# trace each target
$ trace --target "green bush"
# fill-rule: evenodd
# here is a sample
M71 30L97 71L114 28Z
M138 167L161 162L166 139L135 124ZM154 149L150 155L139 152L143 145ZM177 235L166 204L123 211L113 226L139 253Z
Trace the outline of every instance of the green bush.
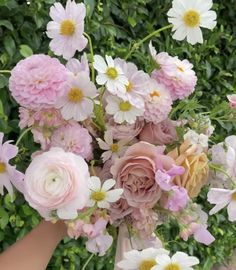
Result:
M172 39L170 31L166 31L152 40L158 51L165 51L180 58L187 58L193 63L198 76L197 90L188 101L180 102L178 109L173 117L180 114L184 117L212 110L210 116L216 129L213 141L217 142L222 141L226 135L236 133L236 124L232 122L232 115L227 111L226 94L236 93L235 86L236 80L236 11L235 0L215 0L214 9L218 14L218 24L213 32L204 31L204 45L191 46L185 42L177 42ZM106 0L102 1L84 0L87 7L86 32L90 34L93 42L95 52L102 55L107 54L114 56L124 57L134 44L145 36L161 26L167 24L167 18L166 14L171 5L171 0ZM48 48L49 41L45 33L46 25L49 20L49 8L56 1L52 0L0 0L0 70L11 70L19 60L34 53L48 53L52 55ZM226 215L221 213L209 218L210 230L217 240L209 247L201 245L192 240L185 242L178 238L178 230L174 223L167 224L158 228L158 232L167 242L167 246L172 252L179 249L198 256L201 261L200 269L209 270L214 263L222 263L230 259L233 249L236 245L235 233L236 229L235 224L227 222ZM26 204L21 194L16 194L15 202L11 202L8 194L0 198L0 251L4 250L38 224L40 220L39 215ZM8 92L8 81L9 73L0 73L0 131L4 132L7 138L15 140L19 137L20 131L18 127L18 106ZM65 239L57 249L47 269L80 269L90 254L84 249L83 240L75 241ZM20 147L20 153L15 161L19 169L24 170L29 162L31 153L38 148L33 142L32 136L27 134L21 142ZM132 60L147 71L150 71L150 60L146 42L132 54ZM104 258L94 257L87 269L113 269L113 259L115 250L114 246ZM204 209L208 211L210 207L206 202L206 192L202 191L202 196L198 199L202 204Z

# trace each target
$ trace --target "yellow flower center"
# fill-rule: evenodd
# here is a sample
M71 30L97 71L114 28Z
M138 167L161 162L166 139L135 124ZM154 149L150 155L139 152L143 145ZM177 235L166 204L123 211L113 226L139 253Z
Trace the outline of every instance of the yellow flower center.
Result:
M2 162L0 162L0 173L5 173L6 171L6 165Z
M133 87L132 83L129 81L128 85L126 85L126 90L127 92L131 92Z
M154 91L149 95L153 98L156 97L160 97L160 93L159 92L155 90L156 91Z
M112 144L110 148L113 153L114 153L118 152L119 148L118 144L114 143L115 144Z
M142 262L139 267L139 270L149 270L156 265L157 265L157 262L153 259L149 259L151 260L146 260L142 261Z
M129 111L130 111L130 110L132 107L132 105L127 101L123 102L122 101L119 105L120 110L124 112Z
M182 72L184 72L184 69L182 67L178 66L177 65L177 69Z
M70 36L74 34L75 30L75 23L71 20L66 20L62 21L62 22L60 26L60 34L66 36Z
M163 269L165 270L181 270L180 266L174 263L172 263L170 264Z
M232 195L232 200L235 201L236 201L236 193L235 191Z
M71 102L76 103L80 103L84 96L82 91L78 88L74 87L73 89L72 87L68 94L68 100Z
M117 78L118 74L117 70L115 68L111 67L109 67L106 72L106 73L109 78L113 79L113 80Z
M93 193L92 191L91 198L91 199L98 202L104 200L106 196L105 192L101 191L94 191Z
M200 16L199 12L198 12L194 10L190 10L186 12L183 17L183 20L186 26L194 28L195 27L199 26L200 22Z

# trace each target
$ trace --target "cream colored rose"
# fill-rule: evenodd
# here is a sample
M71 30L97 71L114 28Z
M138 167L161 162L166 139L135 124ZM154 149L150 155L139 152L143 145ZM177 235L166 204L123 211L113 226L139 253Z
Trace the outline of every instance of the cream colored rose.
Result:
M185 169L185 173L181 175L176 176L172 182L179 186L186 188L190 197L192 198L197 196L202 188L206 183L208 179L209 172L209 168L208 164L209 160L204 152L198 153L198 145L192 145L189 141L185 141L180 147L179 149L175 149L167 154L175 160L177 166L183 166Z

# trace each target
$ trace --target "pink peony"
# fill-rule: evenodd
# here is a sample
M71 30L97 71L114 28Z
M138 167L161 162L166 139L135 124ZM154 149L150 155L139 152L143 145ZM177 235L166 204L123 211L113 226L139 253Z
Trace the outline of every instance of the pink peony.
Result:
M107 129L112 131L113 135L113 138L117 140L124 140L122 139L132 140L137 136L138 136L142 129L144 125L144 121L142 120L138 120L133 124L127 124L121 125L114 122L113 118L110 118L108 122L108 124Z
M166 86L167 89L169 90L173 100L182 99L189 96L194 90L197 82L197 78L195 72L192 70L193 66L187 59L182 61L177 58L179 57L172 57L166 53L161 53L157 54L155 49L152 47L150 51L153 58L157 63L159 65L159 69L154 70L152 73L152 77L158 82Z
M3 138L4 134L0 132L0 194L3 195L4 193L4 187L6 188L12 198L13 196L13 189L12 184L16 186L16 188L22 192L23 190L23 181L24 175L20 172L16 170L15 166L10 166L9 161L17 155L18 151L18 147L14 145L10 144L10 141L3 143Z
M24 195L27 202L34 208L45 218L49 220L55 217L56 214L59 219L75 219L77 216L77 211L84 208L87 204L89 197L89 190L87 184L89 177L88 167L83 158L72 153L67 153L59 148L51 148L49 151L35 157L27 169L25 174L24 187Z
M168 91L165 86L159 83L152 79L150 79L149 89L149 93L146 97L145 104L145 111L143 116L146 121L148 122L152 122L155 124L157 124L161 122L167 118L172 108L172 100L170 95Z
M83 157L83 158L88 159L88 160L92 158L92 138L88 132L87 129L84 128L79 124L73 121L59 128L53 133L51 142L51 146L56 147L60 147L64 149L64 150L68 152L72 152Z
M62 96L64 92L67 79L67 74L66 69L56 58L52 58L46 55L40 54L38 55L33 55L25 59L20 61L13 69L9 81L9 88L13 96L20 105L29 109L53 108L58 98Z
M111 172L116 180L116 188L123 188L124 192L123 197L127 202L130 206L139 208L141 207L152 208L159 199L161 195L161 191L158 185L155 180L155 172L159 167L167 170L171 168L174 161L163 154L163 148L157 147L145 142L139 142L129 147L125 154L122 158L116 160L114 164L111 168Z
M227 99L229 100L230 106L232 108L236 108L236 94L231 94L233 95L227 95Z
M149 143L157 145L165 145L169 144L173 142L177 139L177 135L175 127L172 121L168 119L165 120L157 124L155 124L151 122L146 124L145 126L139 135L139 139L143 141L149 142Z

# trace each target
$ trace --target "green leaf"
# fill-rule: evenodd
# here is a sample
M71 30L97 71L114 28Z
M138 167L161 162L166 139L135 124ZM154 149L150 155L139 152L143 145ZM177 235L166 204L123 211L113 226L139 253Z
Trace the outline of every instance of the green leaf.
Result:
M3 88L7 85L8 81L8 80L4 75L0 74L0 89Z
M129 24L133 27L135 27L137 23L135 19L134 18L129 16L128 19Z
M4 119L2 120L7 121L7 117L4 112L4 109L2 101L0 99L0 119Z
M27 57L31 56L33 53L32 49L27 45L23 44L21 45L20 46L20 53L22 56L26 58Z
M10 36L6 36L4 39L3 44L4 42L4 46L8 54L12 57L14 55L15 51L16 48L14 39Z
M0 228L3 229L7 226L9 220L9 216L8 214L3 207L0 207Z
M10 30L13 31L14 28L13 27L12 23L10 21L6 20L0 20L0 26L4 26Z
M106 130L106 126L104 118L104 112L102 106L98 104L95 104L94 106L94 110L95 118L93 118L94 123L98 126L100 130L104 131Z

